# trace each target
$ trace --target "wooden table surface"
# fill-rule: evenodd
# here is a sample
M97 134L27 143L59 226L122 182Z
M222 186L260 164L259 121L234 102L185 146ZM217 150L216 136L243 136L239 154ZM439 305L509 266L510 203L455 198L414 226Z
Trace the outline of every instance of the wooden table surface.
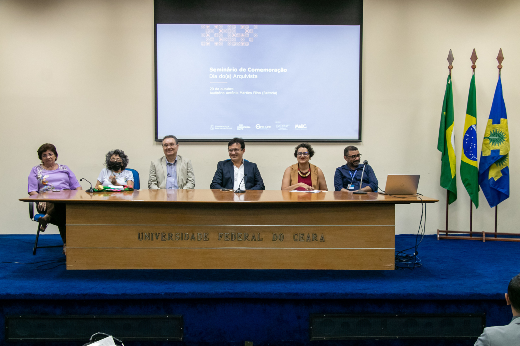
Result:
M439 200L422 196L407 196L385 195L378 193L356 194L349 192L338 192L332 191L315 193L283 191L279 190L267 190L263 191L251 190L241 194L225 191L204 189L186 190L146 190L141 190L117 192L102 192L88 193L83 190L66 190L58 192L47 192L32 196L21 198L20 201L28 202L33 201L65 202L69 204L79 203L130 202L155 203L176 203L180 202L199 203L239 203L243 202L274 203L314 202L327 203L388 203L392 204L427 203L435 203Z

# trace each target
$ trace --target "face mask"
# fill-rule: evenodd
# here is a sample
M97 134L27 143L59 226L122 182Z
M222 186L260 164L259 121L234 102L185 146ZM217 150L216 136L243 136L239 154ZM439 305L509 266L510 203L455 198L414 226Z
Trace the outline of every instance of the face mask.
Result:
M107 168L110 170L116 171L121 169L122 168L122 164L121 162L113 161L109 161Z

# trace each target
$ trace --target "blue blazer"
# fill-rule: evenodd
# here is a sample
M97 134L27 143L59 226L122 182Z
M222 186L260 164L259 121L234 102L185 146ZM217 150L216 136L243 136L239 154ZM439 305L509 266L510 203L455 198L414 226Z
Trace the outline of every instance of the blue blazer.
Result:
M217 169L215 173L209 189L233 189L234 185L234 166L231 160L229 159L218 162ZM244 159L244 166L245 184L246 190L266 190L260 173L256 164L248 161Z

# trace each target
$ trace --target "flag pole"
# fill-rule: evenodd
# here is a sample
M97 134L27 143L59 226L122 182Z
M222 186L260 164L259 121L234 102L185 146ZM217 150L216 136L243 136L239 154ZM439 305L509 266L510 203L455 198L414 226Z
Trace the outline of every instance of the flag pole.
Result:
M446 236L448 236L448 226L449 222L448 222L449 200L449 191L447 191L446 204L446 226L445 231L446 229Z
M495 232L494 237L497 238L497 220L498 210L498 206L499 205L495 206Z
M476 50L474 48L471 56L470 59L470 60L472 63L471 67L472 69L472 73L473 77L475 75L476 63L476 62L478 58L476 54ZM472 230L472 202L471 197L469 202L470 204L470 231L469 234L471 239L473 237Z
M446 205L446 229L445 227L446 232L446 236L448 236L449 224L449 199L449 190L447 190ZM453 66L452 64L454 60L453 53L452 55L452 50L450 49L447 59L448 63L449 63L448 67L449 71L449 75L451 78Z
M442 153L441 186L446 189L445 225L445 229L437 229L437 239L465 239L478 240L483 238L473 238L457 235L453 236L449 234L468 234L468 231L461 231L449 230L449 204L457 199L455 177L452 166L455 155L445 152L454 150L452 125L454 121L453 110L452 88L451 81L454 57L450 48L447 60L449 64L448 67L449 73L443 105L443 112L441 116L441 123L439 131L439 138L437 148ZM474 89L473 77L470 87L470 91ZM448 141L451 141L448 146Z
M472 230L472 202L470 198L470 237L473 237Z
M499 79L501 75L502 63L503 59L504 60L502 49L500 47L499 53L497 57L497 62L498 60L499 64L497 67L499 71ZM495 206L495 232L494 237L497 238L497 224L498 210L498 206L499 205Z

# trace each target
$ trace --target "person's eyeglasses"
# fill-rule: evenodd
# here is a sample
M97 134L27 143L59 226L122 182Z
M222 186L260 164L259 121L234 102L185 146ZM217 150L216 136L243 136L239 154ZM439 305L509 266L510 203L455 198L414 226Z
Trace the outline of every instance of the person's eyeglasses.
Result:
M356 154L358 155L352 155L346 157L353 159L362 157L361 156L361 154Z
M297 156L307 156L310 154L307 152L299 152L298 151Z
M176 144L165 144L164 143L163 148L167 148L172 147L172 148L176 146Z
M228 152L231 153L239 152L242 150L240 149L228 149Z
M121 164L122 160L123 159L110 159L111 162L120 162Z

